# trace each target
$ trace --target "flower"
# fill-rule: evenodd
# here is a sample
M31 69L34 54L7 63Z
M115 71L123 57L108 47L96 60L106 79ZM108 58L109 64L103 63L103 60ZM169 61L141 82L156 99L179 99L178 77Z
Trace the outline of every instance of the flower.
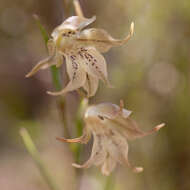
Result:
M108 175L112 172L115 167L117 162L121 164L125 164L129 167L135 172L139 173L139 172L143 171L143 167L135 167L131 165L128 159L128 146L127 139L133 139L146 136L155 132L161 129L165 124L163 123L158 125L148 132L144 132L139 129L135 121L130 118L129 117L132 112L123 108L123 103L121 100L120 106L110 103L103 103L96 105L91 106L87 108L84 118L86 125L82 136L78 138L72 139L56 138L59 140L65 142L73 142L82 143L86 144L89 140L92 134L94 140L91 155L88 161L86 161L83 165L79 165L74 163L73 166L79 168L88 168L93 165L97 166L101 165L101 170L104 175Z
M64 62L63 56L65 59L67 72L70 80L65 88L58 92L48 92L49 94L54 95L60 95L64 93L78 89L83 87L86 92L88 97L93 96L96 92L98 87L99 79L101 80L109 86L111 86L108 79L107 68L106 62L104 58L101 54L108 51L112 47L121 45L125 43L130 39L133 34L134 28L134 23L131 24L130 32L127 37L122 40L118 40L111 37L105 30L101 29L93 28L82 30L85 27L95 21L96 17L95 16L89 19L77 16L72 16L67 19L60 25L54 29L49 40L47 45L48 49L49 57L39 62L25 77L29 77L36 73L38 70L47 68L53 65L60 66Z

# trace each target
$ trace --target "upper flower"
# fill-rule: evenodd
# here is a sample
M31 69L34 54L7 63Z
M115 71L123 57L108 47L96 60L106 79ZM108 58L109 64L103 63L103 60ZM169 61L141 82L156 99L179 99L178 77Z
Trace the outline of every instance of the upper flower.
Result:
M55 28L51 35L52 38L47 42L49 57L39 62L25 77L29 77L36 73L40 69L44 69L52 65L56 65L58 68L63 62L63 56L65 59L68 74L70 81L64 89L59 92L48 92L49 94L54 95L58 95L83 87L86 92L88 97L92 96L96 93L98 86L99 79L106 83L109 86L111 86L108 79L107 68L106 62L104 58L100 53L107 52L111 47L121 45L127 42L131 37L133 33L134 27L133 22L131 25L130 32L127 37L122 40L115 39L110 36L105 30L101 29L93 28L82 30L85 27L95 21L96 17L95 16L89 19L81 17L76 16L72 16L65 20L62 24Z
M56 138L62 141L67 142L88 143L92 133L94 141L91 155L88 161L87 161L82 165L74 164L72 165L78 168L87 168L93 165L101 165L101 170L104 175L109 175L115 167L117 162L122 163L120 164L125 164L129 167L135 172L139 172L143 171L143 167L135 167L131 165L128 159L128 145L127 140L136 138L143 137L157 131L165 125L163 123L157 126L148 132L144 132L139 129L135 121L129 118L131 111L127 110L123 108L123 103L121 100L120 107L114 104L108 103L103 103L96 105L90 106L86 111L84 119L86 124L84 131L82 136L78 138L72 139Z

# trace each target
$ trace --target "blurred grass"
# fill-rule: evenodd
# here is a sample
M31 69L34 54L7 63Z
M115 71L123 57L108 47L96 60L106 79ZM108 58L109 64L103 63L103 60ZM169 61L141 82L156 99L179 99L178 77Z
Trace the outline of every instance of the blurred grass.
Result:
M50 175L48 170L47 169L47 168L43 162L40 158L40 156L34 143L33 142L31 137L25 128L21 128L23 129L20 129L20 134L22 138L24 144L27 150L30 154L35 162L39 170L41 175L44 179L48 185L50 189L51 190L59 190L59 189L55 183L55 181L51 175Z

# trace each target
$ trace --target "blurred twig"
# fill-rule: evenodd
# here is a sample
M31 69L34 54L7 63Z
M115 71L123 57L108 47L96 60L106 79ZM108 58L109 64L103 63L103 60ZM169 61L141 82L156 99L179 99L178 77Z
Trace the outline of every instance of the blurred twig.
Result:
M84 15L79 2L78 0L73 0L74 7L75 9L76 15L80 17L84 17Z
M31 137L28 132L25 128L23 128L20 130L20 134L22 138L22 139L27 150L30 154L35 162L39 170L41 175L44 179L48 185L51 190L59 190L59 189L55 183L52 177L47 170L47 169L44 164L42 160L41 161L39 153L34 143L33 142Z

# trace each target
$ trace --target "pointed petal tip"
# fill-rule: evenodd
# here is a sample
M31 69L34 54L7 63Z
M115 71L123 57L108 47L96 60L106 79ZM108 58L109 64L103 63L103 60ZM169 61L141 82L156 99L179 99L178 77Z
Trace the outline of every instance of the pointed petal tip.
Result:
M55 92L47 91L47 94L54 96L61 95L63 93L59 92Z
M134 171L132 172L139 173L143 172L143 167L136 167L132 170Z
M85 168L83 166L75 163L72 163L72 166L76 168Z
M24 76L27 78L28 78L34 75L35 73L32 71L34 70L31 71Z
M96 15L94 15L90 18L92 21L93 23L96 19Z
M134 33L134 22L132 22L130 28L130 34L133 35Z
M27 78L29 78L31 75L29 73L24 76Z
M56 137L56 140L63 142L71 142L73 140L71 139L66 139L62 137Z
M164 127L165 125L165 123L163 123L158 125L153 129L156 131L157 131Z
M62 137L56 137L56 140L58 140L62 142L73 143L77 143L86 144L88 142L85 138L84 140L84 136L80 136L82 137L71 139L66 139Z

